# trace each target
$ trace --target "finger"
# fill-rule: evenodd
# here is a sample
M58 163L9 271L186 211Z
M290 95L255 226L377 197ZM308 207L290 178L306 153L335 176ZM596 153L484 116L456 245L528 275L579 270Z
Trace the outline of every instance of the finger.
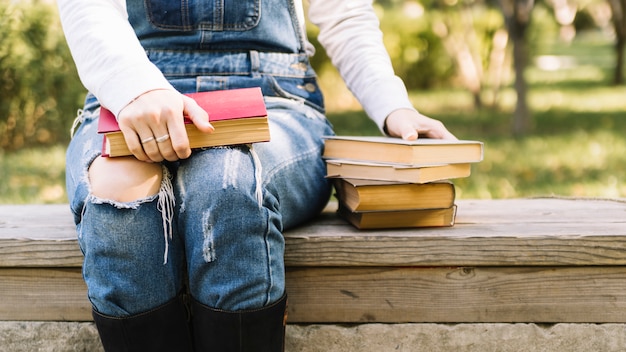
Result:
M150 159L147 155L144 150L144 143L141 142L146 140L146 144L150 142L149 139L152 135L149 129L147 132L143 132L140 134L131 129L123 128L123 135L129 150L138 160L145 161L150 161Z
M173 147L172 142L171 136L169 131L165 132L159 132L157 138L156 136L154 141L157 147L159 153L162 158L169 161L175 161L180 159Z
M155 137L151 133L152 137L148 137L142 140L145 143L142 143L143 150L147 158L147 161L156 162L160 162L164 160L164 157L157 142Z
M439 120L430 119L428 124L424 130L419 132L426 137L431 138L443 139L458 140L451 132L449 132L442 122L438 121Z
M132 150L131 151L139 160L153 162L160 162L165 159L158 142L160 136L164 135L159 132L155 132L147 126L143 126L137 130L139 131L136 135L140 142L141 148L141 152ZM137 155L143 154L140 159Z
M199 106L195 100L187 96L183 96L183 105L184 103L183 111L184 115L201 131L206 133L210 133L214 131L214 128L209 121L210 117L206 111Z
M182 114L178 118L168 121L167 129L169 137L166 141L159 143L159 147L168 148L161 151L168 153L164 155L168 161L173 161L179 159L185 159L191 155L191 150L189 145L189 141L185 126L184 120Z
M453 134L446 129L443 131L442 132L441 137L438 138L445 139L454 140L458 140L458 138Z
M411 125L408 124L402 127L401 138L404 140L415 140L418 138L419 134L417 129Z
M150 160L154 162L160 162L164 160L173 161L180 159L180 157L176 151L173 144L181 138L175 136L180 128L173 127L172 122L177 120L182 122L182 112L177 112L174 110L162 110L158 116L147 120L151 124L144 127L151 128L149 135L153 136L154 140L150 140L143 144L143 149ZM183 143L187 141L185 133L183 136Z
M120 114L119 121L119 125L131 153L139 160L147 162L159 162L163 160L155 141L154 133L149 124L150 122L158 119L153 117L137 119L132 117L140 115L135 113L130 109L126 109Z

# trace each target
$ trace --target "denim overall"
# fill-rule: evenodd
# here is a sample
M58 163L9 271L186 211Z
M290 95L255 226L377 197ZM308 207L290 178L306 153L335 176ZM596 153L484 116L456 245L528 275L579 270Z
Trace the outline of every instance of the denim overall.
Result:
M122 203L96 197L90 193L87 171L91 162L100 155L102 139L96 132L99 104L92 94L87 95L80 122L67 152L67 189L78 232L80 246L85 256L83 274L88 287L89 297L96 311L109 316L124 317L146 312L170 300L187 287L192 298L207 306L230 311L253 309L275 302L285 294L282 231L311 219L325 206L330 194L330 185L325 179L325 165L320 157L323 144L321 136L334 133L324 115L322 96L304 50L304 38L300 37L294 6L291 0L238 0L234 1L188 0L127 0L129 19L150 58L181 93L258 86L266 98L270 126L271 142L246 146L224 147L197 150L187 159L174 163L163 163L164 177L159 194L132 202Z

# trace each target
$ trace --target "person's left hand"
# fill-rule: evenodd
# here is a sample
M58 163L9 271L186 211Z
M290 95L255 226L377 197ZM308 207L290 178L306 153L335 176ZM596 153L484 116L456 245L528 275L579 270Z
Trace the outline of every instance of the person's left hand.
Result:
M138 160L149 162L174 161L187 158L192 154L184 122L184 116L188 117L201 132L210 133L214 131L214 127L210 124L208 114L191 98L171 89L157 89L143 93L120 111L118 118L119 125L129 149Z
M389 114L385 121L385 127L388 134L394 137L399 137L405 140L414 140L421 136L429 138L444 139L449 139L456 140L457 138L450 132L447 129L442 122L431 118L409 109L398 109Z

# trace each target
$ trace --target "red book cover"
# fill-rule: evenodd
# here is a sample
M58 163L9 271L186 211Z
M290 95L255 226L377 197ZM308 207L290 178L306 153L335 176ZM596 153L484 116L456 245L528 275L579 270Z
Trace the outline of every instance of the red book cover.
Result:
M266 116L267 113L260 87L254 87L252 88L245 88L204 92L185 94L191 97L209 114L209 121L215 121L241 118ZM108 109L101 107L98 129L98 133L107 133L120 131L116 118ZM186 120L188 124L191 121Z

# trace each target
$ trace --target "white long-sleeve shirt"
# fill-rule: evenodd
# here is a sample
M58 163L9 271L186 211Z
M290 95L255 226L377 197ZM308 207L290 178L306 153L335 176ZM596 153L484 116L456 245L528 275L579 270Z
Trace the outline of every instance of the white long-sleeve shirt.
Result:
M148 91L156 89L173 89L158 68L149 61L128 20L125 0L57 0L64 32L83 85L97 97L99 101L116 115L133 99ZM318 39L348 86L368 115L382 130L385 118L393 111L400 108L413 108L402 80L395 75L387 52L384 46L378 20L372 8L372 0L309 0L308 19L320 29ZM294 0L297 8L302 37L306 39L305 17L301 0ZM307 42L307 52L312 55L314 48Z

